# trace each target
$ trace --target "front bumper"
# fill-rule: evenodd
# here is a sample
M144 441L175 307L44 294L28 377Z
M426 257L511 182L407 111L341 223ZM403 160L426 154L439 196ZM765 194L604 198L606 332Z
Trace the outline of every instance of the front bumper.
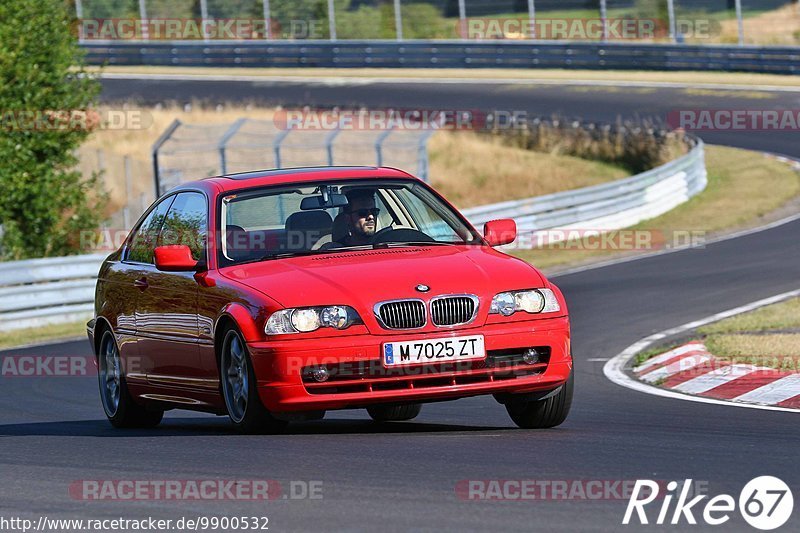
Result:
M248 343L257 378L261 401L270 411L277 412L355 408L381 403L425 402L496 393L524 393L556 389L566 381L572 368L568 317L489 325L431 333L388 332L382 335L362 335L337 338L275 340ZM303 376L308 367L336 364L348 364L360 368L381 368L382 343L422 338L427 339L482 334L488 354L511 352L531 347L549 348L547 362L529 365L517 362L499 367L486 362L463 364L431 364L386 373L362 372L355 375L341 376L326 383L314 383Z

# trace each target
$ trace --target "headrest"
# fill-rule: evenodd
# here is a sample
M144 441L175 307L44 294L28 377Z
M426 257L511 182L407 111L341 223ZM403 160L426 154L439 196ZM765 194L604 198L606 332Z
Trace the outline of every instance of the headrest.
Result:
M285 226L286 231L309 231L314 230L318 231L323 230L326 232L330 231L332 224L332 217L325 211L317 210L311 211L302 211L293 213L287 218Z
M345 213L339 213L333 221L332 228L332 236L331 241L342 244L349 234L348 215Z

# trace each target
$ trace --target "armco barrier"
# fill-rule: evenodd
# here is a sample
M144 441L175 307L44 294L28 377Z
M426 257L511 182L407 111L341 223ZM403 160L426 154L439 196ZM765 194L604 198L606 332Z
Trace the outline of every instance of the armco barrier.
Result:
M499 218L513 218L517 221L522 248L530 244L530 238L535 230L558 228L562 229L581 228L596 230L620 229L661 214L684 202L706 187L706 174L703 144L699 139L688 154L662 166L635 176L605 184L538 197L483 206L464 210L464 214L480 230L486 221ZM28 260L0 264L0 331L80 320L91 316L93 310L95 279L104 255L87 255L60 258Z
M447 68L545 68L734 71L786 74L800 74L800 47L774 47L760 46L559 42L555 41L459 41L455 40L427 41L327 41L307 40L300 41L217 41L206 43L186 41L86 41L82 43L90 64L133 65L240 67Z
M482 206L463 210L466 216L479 230L486 221L502 218L513 218L517 223L520 240L516 247L531 247L530 239L535 231L549 229L575 229L608 230L620 229L667 212L703 190L708 182L704 156L704 146L701 140L695 140L695 146L684 156L654 169L628 178L590 187L526 199Z
M87 255L56 258L49 258L0 263L0 331L5 331L51 324L72 322L91 317L94 307L94 293L97 274L105 255Z

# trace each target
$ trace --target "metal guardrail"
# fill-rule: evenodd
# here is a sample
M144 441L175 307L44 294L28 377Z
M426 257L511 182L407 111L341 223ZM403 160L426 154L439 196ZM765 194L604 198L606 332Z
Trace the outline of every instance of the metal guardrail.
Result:
M519 240L515 247L531 247L537 230L557 228L562 229L578 228L596 230L611 230L624 228L666 212L702 191L707 184L703 142L698 141L687 155L657 168L631 177L600 185L538 197L489 205L463 210L464 215L479 229L486 221L498 218L515 218L518 224ZM30 260L0 264L0 331L75 321L90 317L93 310L95 280L104 256L99 254L58 258Z
M178 41L159 42L145 41L90 41L82 44L87 53L87 62L96 65L139 65L235 67L450 68L544 68L733 71L787 74L800 74L800 47L773 47L761 46L606 43L544 41L530 42L440 40L374 41L350 40L334 41L303 40L299 41L216 41L209 43Z
M502 218L513 218L517 223L519 238L512 246L518 248L530 248L534 245L537 231L553 229L566 230L574 229L607 231L629 227L643 220L658 216L685 202L706 188L707 176L704 155L704 144L698 138L689 153L680 158L648 171L624 179L589 187L520 200L499 203L462 210L471 223L479 228L487 221Z
M94 295L97 273L106 255L87 255L55 258L49 258L0 263L0 331L8 331L16 329L36 327L48 324L68 323L91 317L94 309Z

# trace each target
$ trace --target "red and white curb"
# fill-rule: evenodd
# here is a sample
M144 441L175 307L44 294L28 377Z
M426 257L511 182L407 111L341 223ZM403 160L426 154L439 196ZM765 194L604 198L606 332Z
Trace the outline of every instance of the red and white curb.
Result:
M800 407L800 374L786 372L749 365L734 365L718 362L701 343L690 343L653 358L633 369L629 372L630 364L636 355L658 342L717 321L800 296L800 290L794 290L720 313L651 335L635 343L606 363L603 369L604 375L613 382L621 386L651 395L696 402L775 411L797 412Z
M654 357L633 369L634 374L642 381L679 392L719 399L763 405L775 405L788 408L800 409L800 374L747 364L733 364L721 360L712 355L703 343L689 343Z

